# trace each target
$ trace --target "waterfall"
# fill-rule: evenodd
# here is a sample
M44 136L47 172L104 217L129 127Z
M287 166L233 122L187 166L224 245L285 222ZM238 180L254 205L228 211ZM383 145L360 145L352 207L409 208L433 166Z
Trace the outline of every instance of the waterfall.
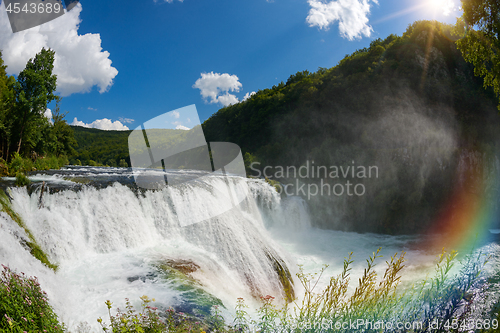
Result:
M165 306L182 306L187 302L181 289L176 287L176 282L163 278L159 271L166 266L177 268L183 265L187 267L188 282L214 296L230 308L240 296L251 302L268 294L284 300L293 289L293 277L296 271L294 260L274 242L266 228L287 225L297 228L305 228L309 222L303 201L298 198L281 199L280 195L264 181L233 177L228 178L237 190L246 191L248 197L237 207L220 214L221 206L230 204L217 197L216 189L224 185L224 178L213 176L199 181L153 191L141 191L117 182L105 188L85 186L78 190L65 190L45 194L39 206L39 192L29 193L26 188L12 188L8 191L14 209L52 262L59 264L59 270L54 274L30 255L21 245L24 232L5 212L0 214L0 261L15 270L37 276L48 293L56 310L69 325L74 327L80 321L96 320L98 316L105 316L105 299L120 303L127 297L134 300L145 293ZM205 221L184 226L179 223L181 213L197 219L196 214L214 217Z
M6 213L0 212L0 263L29 276L37 276L56 312L72 332L82 322L89 322L93 331L99 331L98 316L107 321L106 299L113 301L113 309L123 308L128 297L136 308L140 305L139 296L146 295L157 300L154 305L162 309L171 306L180 311L197 314L209 311L211 304L224 304L223 314L230 323L237 297L243 297L251 313L260 306L259 296L274 295L279 306L294 296L300 300L304 292L295 277L300 264L306 273L318 273L327 263L323 278L317 284L318 290L325 287L331 277L342 272L344 257L354 251L351 274L353 282L362 276L369 256L381 246L383 258L376 269L379 275L384 273L384 261L397 252L406 251L408 263L403 272L402 282L409 285L433 272L436 253L413 247L419 236L397 236L324 230L311 227L310 206L301 197L281 195L263 180L213 176L159 190L138 190L131 181L132 175L126 169L68 168L51 174L29 176L34 183L33 188L12 188L7 191L11 199L11 207L20 217L40 247L59 268L55 273L32 256L26 246L30 236ZM231 189L246 197L236 208L219 193L231 181ZM498 244L491 244L481 249L497 256L492 260L494 268L487 275L498 274ZM40 192L37 188L42 180L47 182L49 188L40 201ZM357 286L355 282L349 285L349 293ZM498 299L492 296L489 306ZM185 223L189 219L201 222ZM77 184L83 179L86 185Z

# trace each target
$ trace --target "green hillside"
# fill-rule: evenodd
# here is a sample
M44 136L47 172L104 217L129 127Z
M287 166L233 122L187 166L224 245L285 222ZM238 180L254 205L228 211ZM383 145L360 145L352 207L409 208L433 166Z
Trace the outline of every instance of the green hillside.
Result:
M474 76L473 66L465 62L454 41L458 38L451 33L452 27L436 22L423 21L412 24L402 36L391 35L384 39L373 40L369 47L347 56L334 68L321 68L315 73L299 72L272 88L259 91L246 101L221 109L202 124L208 141L227 141L237 143L244 150L247 167L254 161L253 167L247 170L251 175L262 176L262 171L267 167L267 176L291 185L290 190L308 200L315 226L335 229L395 233L411 233L426 229L438 216L456 191L467 191L471 196L478 191L472 186L464 190L463 179L479 179L484 167L494 165L500 151L500 120L496 107L498 100L492 90L483 88L483 79ZM297 170L312 165L336 169L351 167L358 169L373 167L374 177L359 178L349 172L336 178L336 174L309 174L309 178L287 173L282 170ZM365 189L363 195L310 195L299 188L302 183L313 188L340 186L348 187L347 181Z
M130 161L128 141L132 131L109 131L77 126L72 126L75 138L78 144L75 155L71 158L70 164L95 165L124 166L123 160L130 166ZM150 144L154 142L153 146L165 149L174 146L181 146L188 141L196 139L201 140L205 138L196 138L201 136L201 132L194 129L190 131L171 129L150 129L148 132L148 139ZM133 136L132 152L138 156L144 156L145 160L149 160L149 152L144 150L141 144L143 137L142 133L138 136ZM179 156L170 161L174 165L179 166L187 162Z
M335 68L321 68L315 73L304 71L290 76L286 83L282 82L269 89L260 90L247 101L223 108L213 115L203 125L208 141L228 141L236 143L244 150L253 154L266 164L285 163L301 164L307 156L297 155L296 150L309 154L329 137L347 143L354 143L358 146L373 147L373 140L358 140L363 134L358 131L359 124L376 119L389 108L404 107L409 102L416 101L426 107L451 107L464 133L476 139L482 138L487 139L488 132L476 131L490 115L490 105L496 102L493 90L484 90L482 79L475 77L472 65L465 62L460 52L449 38L451 27L437 22L422 21L413 23L402 36L391 35L384 39L374 40L369 47L346 56ZM387 148L405 146L404 142L383 145Z
M130 165L128 146L128 137L131 131L107 131L77 126L72 126L75 138L78 144L76 148L77 153L70 159L70 164L78 164L77 159L84 165L91 165L93 161L99 164L113 166L119 166L122 159L126 160L127 164Z

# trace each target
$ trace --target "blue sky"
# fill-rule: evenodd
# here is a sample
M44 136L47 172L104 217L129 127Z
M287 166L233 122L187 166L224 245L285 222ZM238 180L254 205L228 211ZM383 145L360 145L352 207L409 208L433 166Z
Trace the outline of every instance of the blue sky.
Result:
M427 2L415 0L260 0L144 0L140 1L116 0L99 1L81 0L79 5L64 15L41 26L15 33L10 28L3 2L0 8L0 46L9 74L18 74L29 59L43 47L50 47L56 51L55 71L58 76L58 91L62 95L61 110L68 111L67 122L104 129L132 129L158 115L195 103L202 122L224 105L240 101L253 92L270 87L288 79L290 75L303 70L315 71L320 67L333 68L345 55L367 46L373 39L384 38L392 33L400 35L416 20L431 19L452 23L459 14L459 0L436 0Z

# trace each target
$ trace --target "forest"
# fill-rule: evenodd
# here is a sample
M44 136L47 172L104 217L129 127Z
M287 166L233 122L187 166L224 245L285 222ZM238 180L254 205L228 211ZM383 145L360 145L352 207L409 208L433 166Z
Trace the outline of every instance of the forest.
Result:
M75 153L74 147L76 143L71 128L64 119L65 113L60 112L59 103L61 98L56 95L57 83L57 77L53 72L55 51L42 49L35 57L29 60L24 70L19 73L17 79L13 76L8 76L0 52L0 174L5 175L14 175L20 177L26 172L36 169L42 169L57 168L68 163L67 157ZM54 110L47 109L48 104L54 101L57 103Z
M119 167L128 167L130 164L128 145L128 137L132 131L107 131L96 129L77 126L70 126L73 130L75 139L78 144L76 148L76 152L70 157L70 163L74 165L104 166Z

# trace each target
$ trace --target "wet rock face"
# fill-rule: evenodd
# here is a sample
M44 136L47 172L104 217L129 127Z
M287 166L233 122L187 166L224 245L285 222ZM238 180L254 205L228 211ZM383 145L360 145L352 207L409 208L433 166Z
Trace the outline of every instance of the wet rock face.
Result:
M164 259L163 264L182 273L186 275L190 273L192 273L196 271L201 267L192 261L183 259Z
M137 275L133 276L127 277L127 281L129 282L133 282L139 280L145 283L147 279L148 280L154 280L158 275L159 274L151 273L146 274L148 275L142 276Z

